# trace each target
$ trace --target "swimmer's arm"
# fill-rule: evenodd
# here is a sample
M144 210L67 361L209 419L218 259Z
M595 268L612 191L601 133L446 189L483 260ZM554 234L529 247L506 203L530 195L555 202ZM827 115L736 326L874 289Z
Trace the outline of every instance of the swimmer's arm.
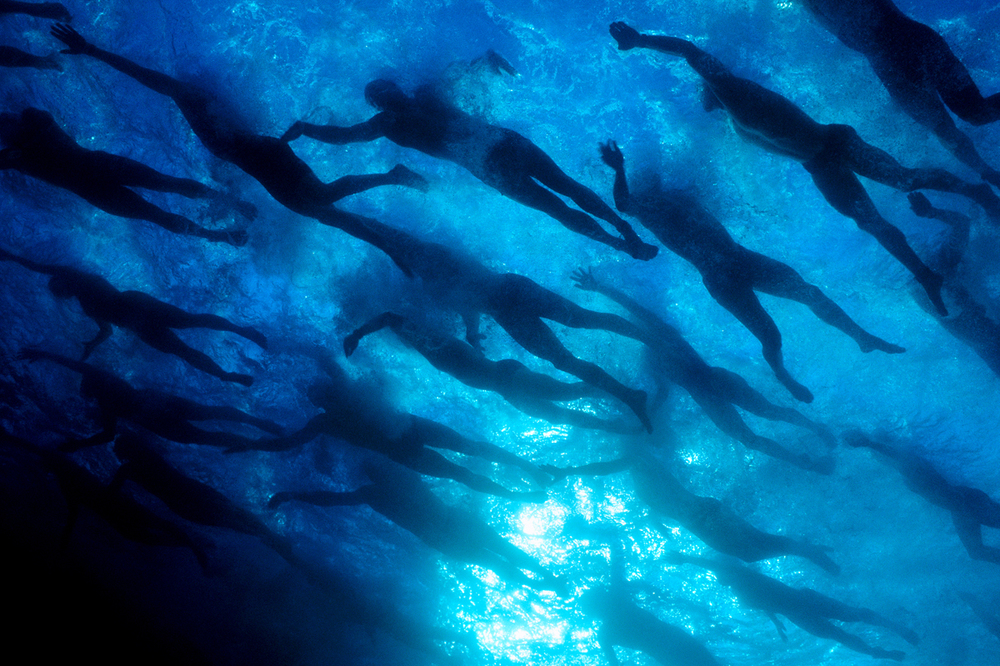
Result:
M55 275L60 272L60 267L43 264L15 255L0 248L0 260L8 261L12 261L33 271L50 275Z
M60 21L68 21L73 18L66 8L62 4L49 2L43 3L34 3L22 2L14 0L0 0L0 14L20 13L40 18L54 19Z
M99 331L95 337L84 345L84 349L80 361L85 361L91 354L95 348L108 339L113 332L112 326L107 321L98 321L99 327Z
M609 298L628 310L630 314L651 326L662 326L663 322L651 311L646 308L620 290L598 282L590 269L585 270L580 267L572 276L576 287L586 291L593 291L601 294Z
M624 166L624 157L615 140L610 140L605 144L600 144L600 153L603 162L614 170L615 176L613 192L616 208L623 213L628 213L630 206L630 196Z
M284 141L291 141L303 135L325 143L336 144L342 144L372 141L385 136L384 123L384 115L380 113L363 123L348 127L344 127L332 125L319 125L298 121L280 138Z
M351 356L356 349L361 339L388 326L393 327L400 326L405 323L406 319L402 316L391 312L385 312L373 318L351 333L344 339L344 350L347 357Z

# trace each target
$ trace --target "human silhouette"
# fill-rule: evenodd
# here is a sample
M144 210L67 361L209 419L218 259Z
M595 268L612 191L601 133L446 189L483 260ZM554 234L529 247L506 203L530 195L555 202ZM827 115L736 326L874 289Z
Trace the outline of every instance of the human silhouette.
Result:
M903 477L904 483L910 490L923 497L929 502L950 512L959 537L972 559L1000 564L1000 549L984 545L982 537L982 527L1000 528L1000 505L981 490L948 482L928 461L913 453L874 441L857 431L851 431L844 434L843 440L848 446L869 448L881 455L886 462L897 469Z
M830 448L836 446L836 439L828 428L807 418L792 408L775 405L754 389L739 375L720 367L709 366L678 330L621 291L598 281L591 270L578 269L573 276L577 288L602 294L625 308L642 327L646 328L650 361L662 395L667 381L677 384L686 390L705 413L722 431L750 448L808 470L826 473L832 472L832 459L825 457L814 459L807 455L790 451L775 441L756 434L743 420L736 408L740 408L767 419L789 423L816 432Z
M939 324L952 335L970 347L996 375L1000 378L1000 322L988 314L984 305L972 295L962 281L958 269L969 242L971 220L963 214L934 207L922 193L910 193L912 211L919 216L944 222L950 229L945 241L929 260L929 264L945 278L943 292L949 300L951 314L947 317L937 317ZM930 313L936 315L921 298L915 298L917 304Z
M101 431L84 439L67 441L62 448L69 451L110 442L116 435L119 421L127 421L171 441L221 447L243 446L253 440L227 432L203 430L191 424L190 421L222 420L248 424L268 432L280 435L282 428L273 422L257 418L230 406L204 405L188 399L153 389L136 389L123 380L110 373L83 362L50 352L29 348L20 352L20 358L33 362L40 359L52 361L82 375L80 396L97 403Z
M258 181L274 199L294 212L342 230L366 242L377 245L378 237L367 232L367 218L337 209L332 204L341 198L383 185L399 185L424 190L428 185L423 177L400 165L384 174L347 176L327 184L320 181L304 161L298 158L287 144L277 138L254 134L224 112L223 104L207 91L137 64L123 57L98 48L88 42L69 26L58 24L52 28L52 35L70 47L62 53L87 55L102 61L157 93L171 97L195 134L209 151L218 158L232 163Z
M365 89L365 99L380 111L368 121L351 127L311 124L298 120L281 139L288 141L304 136L332 144L372 141L384 137L401 146L418 150L432 156L452 161L507 197L551 216L570 230L625 252L636 258L649 260L657 254L657 248L642 242L631 227L592 191L565 174L546 153L528 139L511 130L490 124L443 102L427 90L408 97L394 82L380 79L370 82ZM605 231L592 217L600 218L613 226L623 237L618 238ZM583 211L570 208L556 194L568 197Z
M614 650L614 645L641 651L664 666L718 666L718 662L699 640L686 631L662 621L651 613L637 606L621 586L613 585L609 587L595 587L584 592L579 601L580 605L588 615L602 623L596 637L607 660L613 666L620 666L620 662Z
M67 502L68 516L61 536L60 549L64 554L69 547L82 507L86 507L106 521L125 538L135 542L155 547L186 547L192 551L204 571L209 572L209 560L203 544L193 538L179 526L151 511L130 497L111 491L100 478L65 454L57 451L42 447L13 436L4 429L0 428L0 439L5 445L17 447L37 457L43 466L53 474Z
M522 501L544 501L544 492L515 492L446 458L433 449L443 449L519 468L531 475L539 482L548 482L548 476L533 464L493 444L472 440L437 422L393 409L387 402L345 379L339 382L318 382L309 387L309 400L325 411L313 417L299 430L282 437L245 441L230 447L227 453L236 453L250 450L283 451L299 447L322 435L338 438L356 447L376 452L421 474L455 480L477 491Z
M490 360L478 349L466 342L431 330L397 313L385 312L368 321L345 338L344 347L347 356L351 356L364 337L388 327L405 343L425 358L431 365L470 387L496 392L508 402L526 414L552 422L620 433L632 433L636 430L618 420L612 421L599 418L588 413L559 406L554 403L601 395L599 391L585 382L565 383L544 374L531 371L523 364L513 359Z
M354 506L366 504L399 526L412 533L429 546L450 557L491 569L503 577L530 586L542 585L545 589L560 590L561 586L552 575L533 558L503 538L487 524L471 513L446 504L436 497L414 472L390 463L369 460L364 463L364 472L374 482L349 492L311 491L288 491L276 493L269 501L269 507L273 508L292 500L323 506ZM536 583L521 571L530 570L542 579Z
M32 68L42 70L53 70L60 71L63 69L53 54L46 56L37 56L26 52L14 47L5 45L0 45L0 67L21 68Z
M813 400L811 392L792 378L784 366L781 350L782 342L781 333L754 293L758 291L806 304L821 320L840 330L856 341L863 352L878 350L888 353L900 353L905 350L865 331L818 288L809 284L790 266L744 247L736 242L721 223L690 194L680 191L665 191L657 187L651 188L640 196L632 196L629 190L622 153L614 140L601 145L601 159L615 171L614 196L617 210L634 216L668 248L692 264L699 272L705 285L712 297L735 316L761 342L764 357L779 379L797 399L808 402Z
M832 639L853 650L874 657L900 661L906 656L903 652L872 647L856 636L847 632L829 621L860 622L889 629L914 646L920 640L913 631L867 608L850 606L807 588L794 588L736 563L694 557L677 553L670 553L664 558L667 562L677 565L690 564L713 571L719 583L731 588L741 603L765 612L773 622L783 640L788 641L784 629L777 615L781 615L814 636Z
M520 275L495 273L462 252L437 243L422 240L406 232L370 219L367 226L390 256L398 258L397 264L406 265L432 294L460 314L465 324L467 341L478 349L482 336L479 331L480 315L487 314L525 350L551 363L556 367L619 399L633 411L650 433L652 426L646 411L646 393L623 385L594 363L577 358L568 350L542 320L547 319L571 328L601 329L644 342L646 337L641 329L617 315L588 310Z
M850 48L864 55L893 100L914 120L933 132L948 150L992 184L1000 187L1000 172L987 165L974 147L969 137L957 128L945 106L962 119L974 125L982 125L1000 119L1000 93L983 97L968 71L940 35L931 28L908 17L889 0L802 0L802 4L829 30Z
M556 479L579 475L603 475L629 471L633 480L636 496L652 510L656 517L655 525L667 535L670 530L660 522L662 517L675 521L717 551L750 562L788 555L806 558L833 575L840 574L840 568L827 554L830 548L815 545L803 540L767 533L757 529L715 498L699 496L687 490L645 446L632 444L627 447L623 458L568 468L542 467Z
M628 25L617 21L610 28L620 50L647 48L682 57L704 79L710 107L722 108L728 113L738 134L744 139L769 151L792 158L802 163L825 198L839 212L854 220L862 230L870 234L912 273L942 315L948 314L940 295L942 278L927 267L910 247L901 231L882 218L858 179L857 174L906 192L922 189L933 189L964 195L979 204L994 218L1000 219L1000 202L987 184L968 184L942 169L907 169L882 150L863 142L851 126L818 124L788 99L751 81L734 75L720 62L688 41L672 37L640 34Z
M132 481L157 497L178 516L197 524L228 529L257 538L284 558L290 564L298 566L300 561L294 554L290 542L270 529L256 515L240 507L209 485L183 475L157 452L150 437L142 436L126 429L116 438L113 447L116 456L123 464L116 473L110 486L114 490L120 489L128 481Z
M58 298L76 298L86 314L98 324L99 331L95 338L85 344L81 360L86 360L97 346L111 335L115 326L129 329L148 345L164 353L175 355L201 371L224 380L250 386L253 380L249 375L227 372L205 354L190 347L177 336L172 329L204 328L235 333L266 349L267 343L265 336L253 328L238 326L217 315L211 314L192 314L138 291L119 291L102 277L73 268L39 263L15 255L0 248L0 260L13 261L33 271L52 276L49 281L50 291Z
M224 195L197 181L165 175L134 160L102 151L94 151L83 148L58 125L50 113L36 108L27 108L18 115L7 113L0 114L0 142L3 146L0 156L0 169L12 169L72 192L106 213L125 218L149 221L171 232L242 247L248 240L247 231L235 228L219 230L207 229L182 216L164 210L144 199L131 188L138 188L179 194L189 198L225 199ZM253 209L241 201L236 205L249 215Z

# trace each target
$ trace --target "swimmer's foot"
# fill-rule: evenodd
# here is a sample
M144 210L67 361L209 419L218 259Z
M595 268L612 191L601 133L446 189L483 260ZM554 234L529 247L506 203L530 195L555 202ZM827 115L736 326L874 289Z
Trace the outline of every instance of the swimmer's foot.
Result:
M928 218L934 218L932 205L925 195L919 192L910 192L907 196L912 212L919 217Z
M238 334L256 344L263 349L267 350L267 340L265 336L257 330L249 327L239 329Z
M648 433L653 433L652 425L646 410L647 395L646 391L629 389L626 403L636 415Z
M878 350L890 354L899 354L907 351L903 347L890 343L876 336L870 335L857 341L862 352L867 353Z
M986 169L981 175L982 179L988 183L996 187L1000 187L1000 171L992 169Z
M252 203L238 199L233 202L233 206L242 217L248 221L252 221L255 220L258 214L258 209Z
M248 232L245 230L234 230L225 232L225 238L223 242L225 242L235 247L242 247L248 242L249 238Z
M779 381L783 384L793 397L802 402L809 403L813 402L814 398L813 394L803 385L797 382L786 374L784 377L778 376Z
M943 300L941 292L944 280L941 276L931 272L928 276L918 281L925 290L931 302L940 316L944 317L948 317L948 312Z
M429 188L429 182L424 177L401 164L397 164L389 173L395 180L396 184L418 190L422 192L427 192Z
M625 251L631 256L636 259L646 261L650 260L657 256L659 249L658 247L645 243L637 238L633 241L625 240Z
M237 383L248 387L253 384L253 377L249 375L234 373L227 373L222 378L226 381Z

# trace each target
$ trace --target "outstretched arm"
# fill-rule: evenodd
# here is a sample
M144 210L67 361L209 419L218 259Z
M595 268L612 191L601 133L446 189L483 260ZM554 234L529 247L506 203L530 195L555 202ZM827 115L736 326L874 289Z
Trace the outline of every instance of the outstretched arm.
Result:
M600 293L619 304L644 323L653 326L664 326L664 322L652 312L621 291L598 282L592 274L592 269L578 268L571 277L576 282L575 286L583 290Z
M63 42L69 47L61 52L72 55L88 55L104 62L120 72L134 79L141 84L161 94L173 97L178 96L190 87L162 73L141 66L121 56L103 50L89 43L72 27L62 24L56 24L50 31L53 36Z
M20 13L40 18L44 18L67 22L72 20L72 16L63 4L53 2L37 3L22 2L14 0L0 0L0 14Z
M344 340L344 347L345 355L350 357L356 349L361 339L366 336L388 326L394 327L404 324L406 319L402 316L392 312L385 312L373 318L351 333Z
M300 121L295 122L280 139L287 142L305 136L330 144L341 144L372 141L385 136L383 125L384 114L380 113L363 123L348 127L329 125L317 125Z
M630 206L630 195L625 174L623 154L614 140L610 140L604 144L600 144L600 153L603 162L615 171L614 189L613 189L616 208L623 213L628 213Z

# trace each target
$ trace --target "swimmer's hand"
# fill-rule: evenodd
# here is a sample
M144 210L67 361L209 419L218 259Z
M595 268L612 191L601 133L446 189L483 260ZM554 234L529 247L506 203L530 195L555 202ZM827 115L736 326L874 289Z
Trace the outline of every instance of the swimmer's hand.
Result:
M618 43L618 49L623 51L632 49L639 46L641 36L639 32L623 22L613 22L610 27L610 32L612 36Z

